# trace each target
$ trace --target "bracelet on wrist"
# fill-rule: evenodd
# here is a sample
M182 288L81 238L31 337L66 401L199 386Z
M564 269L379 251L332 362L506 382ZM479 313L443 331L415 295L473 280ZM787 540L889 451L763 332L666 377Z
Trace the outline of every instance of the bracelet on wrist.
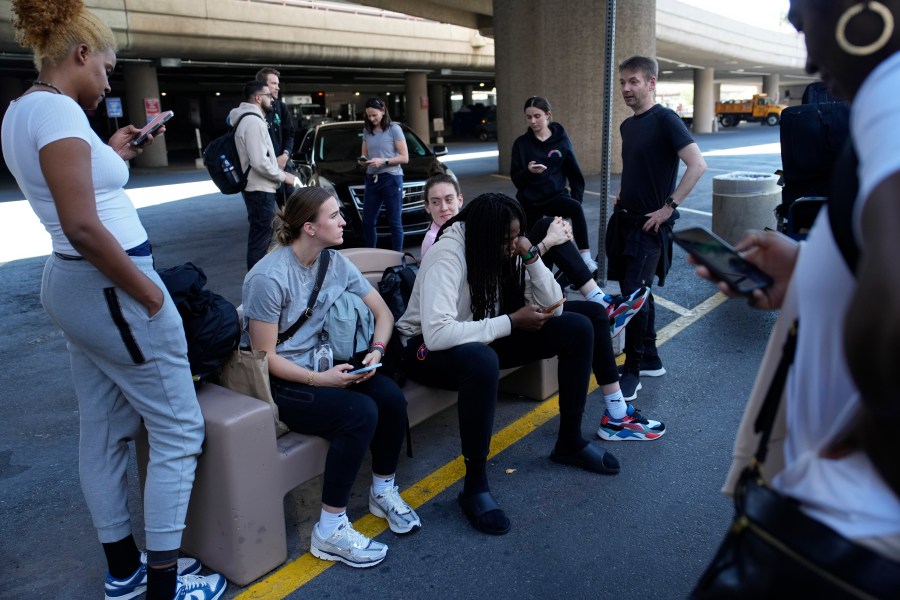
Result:
M377 350L381 353L382 359L386 354L386 344L379 342L374 342L371 347L370 352Z
M308 370L307 381L307 385L309 386L313 386L315 385L314 380L315 373L312 369Z

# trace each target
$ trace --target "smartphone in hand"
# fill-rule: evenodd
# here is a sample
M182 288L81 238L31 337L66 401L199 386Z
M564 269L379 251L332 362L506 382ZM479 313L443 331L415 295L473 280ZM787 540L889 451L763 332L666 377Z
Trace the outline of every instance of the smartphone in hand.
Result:
M174 116L174 111L168 110L157 115L141 129L138 135L131 143L134 146L138 146L142 144L146 141L148 136L154 134L160 127Z
M725 282L734 292L744 295L750 295L754 290L766 288L774 283L770 276L742 257L727 242L704 228L696 227L673 232L673 240L686 251L700 264L706 267L715 278Z
M559 300L559 301L552 305L546 308L542 309L542 314L548 314L553 312L565 302L566 298L564 297Z
M352 370L344 372L347 374L359 374L368 372L376 369L382 366L382 363L376 363L371 365L365 366Z

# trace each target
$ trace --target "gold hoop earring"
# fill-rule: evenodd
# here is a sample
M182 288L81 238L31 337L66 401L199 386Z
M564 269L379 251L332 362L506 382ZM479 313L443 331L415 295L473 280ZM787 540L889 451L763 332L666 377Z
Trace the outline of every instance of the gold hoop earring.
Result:
M879 51L885 46L892 35L894 30L894 19L890 10L883 3L876 1L862 2L849 8L841 15L836 26L835 37L838 44L843 51L854 56L867 56ZM882 33L873 43L863 46L853 45L846 37L846 29L850 20L867 9L876 13L882 18L884 25Z

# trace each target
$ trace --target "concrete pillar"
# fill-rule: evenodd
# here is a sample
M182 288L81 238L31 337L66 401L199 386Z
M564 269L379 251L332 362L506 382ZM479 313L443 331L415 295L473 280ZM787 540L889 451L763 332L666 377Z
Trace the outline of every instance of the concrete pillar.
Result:
M545 96L551 102L553 119L563 124L571 138L581 166L586 175L600 173L603 94L605 78L604 29L607 3L596 0L569 0L561 11L559 2L552 0L520 0L516 2L494 0L495 66L498 103L498 146L500 150L500 171L507 174L510 164L510 151L513 141L527 129L522 109L526 98L535 95ZM633 0L617 3L616 62L634 54L655 55L656 0ZM618 72L615 73L612 162L614 172L621 172L621 144L617 126L632 112L624 104L618 91Z
M635 55L656 57L656 0L635 0L617 2L616 29L616 65L629 57ZM611 169L613 173L622 173L621 155L621 139L618 126L628 117L634 114L626 105L618 92L614 96L613 126L614 130L612 149ZM614 76L614 83L618 85L618 71ZM615 193L617 189L610 189L611 193Z
M470 84L466 84L462 86L462 100L463 106L467 106L473 104L473 96L474 86Z
M722 83L714 83L713 88L713 93L714 103L721 101L721 93Z
M776 100L780 99L779 98L780 75L777 72L763 77L763 93L767 94L769 98Z
M446 100L445 87L443 84L429 84L428 88L429 108L428 112L429 116L429 127L431 127L434 119L439 118L445 121L443 130L445 133L452 123L446 121L445 108L445 98Z
M713 129L713 122L715 118L714 77L714 68L694 69L694 96L693 119L693 133L711 133Z
M159 86L155 67L144 63L125 63L123 72L124 78L126 104L124 108L126 116L124 122L129 122L141 128L148 121L145 105L145 99L153 99L160 100ZM159 137L137 157L131 163L137 167L164 167L168 165L165 135Z
M428 107L429 101L427 89L427 78L425 72L407 72L405 76L406 106L406 124L424 140L430 140L429 114Z

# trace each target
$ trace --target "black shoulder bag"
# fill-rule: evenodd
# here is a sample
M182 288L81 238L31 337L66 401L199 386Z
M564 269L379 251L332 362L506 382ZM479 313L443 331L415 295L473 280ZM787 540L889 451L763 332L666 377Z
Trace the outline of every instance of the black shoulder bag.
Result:
M900 564L853 542L822 523L806 515L797 502L768 487L761 476L761 469L766 457L768 443L788 373L795 354L798 323L794 322L784 346L782 356L753 427L761 436L755 456L741 474L735 492L735 517L714 558L701 577L691 595L695 600L781 598L876 599L900 598ZM833 187L828 209L833 234L845 260L855 273L858 251L851 229L852 208L857 188L855 176L856 155L848 142L836 173L844 182Z
M276 346L282 344L289 340L299 329L311 315L320 290L323 284L324 280L330 260L330 252L326 249L321 252L319 266L315 283L306 308L301 314L297 321L285 331L279 334L276 342Z

